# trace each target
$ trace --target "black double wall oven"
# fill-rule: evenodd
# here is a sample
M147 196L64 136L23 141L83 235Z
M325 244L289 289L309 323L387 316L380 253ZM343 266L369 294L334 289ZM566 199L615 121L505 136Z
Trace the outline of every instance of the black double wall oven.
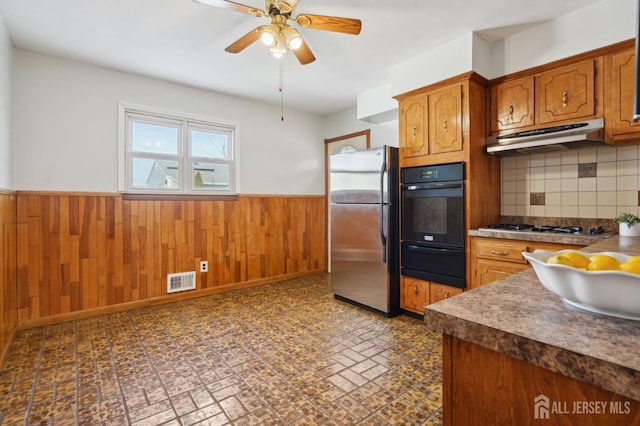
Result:
M461 288L465 288L464 177L464 162L403 168L401 172L401 271L402 275L424 280L432 281Z

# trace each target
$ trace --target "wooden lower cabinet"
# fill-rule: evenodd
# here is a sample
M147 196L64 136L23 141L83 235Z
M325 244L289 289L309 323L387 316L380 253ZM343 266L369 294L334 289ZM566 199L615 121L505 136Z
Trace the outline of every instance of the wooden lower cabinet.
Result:
M537 242L480 237L471 237L471 277L470 288L476 288L519 272L531 267L523 256L521 252L532 252L537 249L556 251L566 249L580 250L583 246L552 243Z
M425 306L461 293L462 289L442 284L426 281L405 276L401 276L400 301L401 308L408 311L423 315Z
M625 397L544 368L448 335L443 334L443 425L535 425L539 424L568 425L640 425L640 402ZM595 401L606 404L607 409L587 414L583 411L576 411L574 407L583 408L586 400L592 409ZM540 409L542 401L546 409Z
M416 313L423 314L424 312L424 307L429 304L429 299L430 295L429 290L429 282L405 276L401 276L400 301L400 308Z
M463 290L459 288L441 284L430 282L430 303L434 303L454 296L460 294Z
M475 288L509 276L529 268L529 266L515 263L499 262L478 258L475 262L474 274L472 280L471 288Z

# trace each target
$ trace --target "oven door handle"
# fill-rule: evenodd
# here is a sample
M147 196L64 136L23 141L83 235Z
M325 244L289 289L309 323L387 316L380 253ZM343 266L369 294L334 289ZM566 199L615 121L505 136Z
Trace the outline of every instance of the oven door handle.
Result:
M386 253L387 238L384 232L384 207L385 203L384 196L384 185L386 174L387 165L386 156L386 149L383 153L383 158L380 173L380 195L379 226L379 230L382 247L382 263L387 263L387 251Z
M464 249L441 248L432 247L416 246L418 245L407 244L406 247L411 250L441 254L458 254L464 250Z
M404 185L403 190L410 191L428 189L441 189L462 188L462 182L450 182L448 183L428 183L418 184Z

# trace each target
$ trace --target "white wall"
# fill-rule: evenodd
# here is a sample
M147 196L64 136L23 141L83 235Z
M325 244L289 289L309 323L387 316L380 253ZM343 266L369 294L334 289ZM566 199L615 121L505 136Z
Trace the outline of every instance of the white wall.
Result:
M14 50L13 61L14 78L12 103L14 187L18 190L117 192L117 114L119 101L230 121L239 123L240 163L240 192L250 194L324 194L324 155L322 118L311 114L288 110L285 103L284 122L280 121L280 107L215 93L21 50Z
M459 74L472 70L473 42L473 34L469 33L396 65L391 68L391 92L393 96L411 91L446 79Z
M398 134L398 119L379 124L370 123L357 119L357 114L356 107L325 118L324 125L324 139L330 139L365 130L370 128L370 144L372 148L384 145L399 147Z
M12 43L4 22L0 15L0 189L13 189L11 154L11 90L12 68Z
M414 90L472 70L489 79L494 78L609 45L635 37L637 0L602 0L602 1L507 37L490 45L480 38L477 34L469 33L391 67L391 92L393 96Z
M550 21L513 35L500 42L494 43L491 54L493 67L491 75L485 77L492 78L515 72L602 47L635 37L636 21L638 14L636 10L637 0L604 0Z

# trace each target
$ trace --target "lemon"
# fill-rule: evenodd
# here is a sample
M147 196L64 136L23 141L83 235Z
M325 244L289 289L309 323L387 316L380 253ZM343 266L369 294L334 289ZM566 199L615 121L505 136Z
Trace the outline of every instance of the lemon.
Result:
M573 262L570 258L563 255L554 255L550 257L549 257L546 262L548 264L559 264L574 267L574 263Z
M620 265L620 270L631 273L636 274L640 274L640 261L630 262L628 261L621 264Z
M612 270L620 270L620 262L615 258L611 256L601 254L592 255L589 259L590 261L586 268L589 271Z
M590 261L586 256L578 252L571 251L562 254L563 257L570 259L574 267L579 268L586 268ZM640 262L640 255L639 260Z
M589 257L590 262L591 261L598 261L605 260L613 263L614 262L619 264L620 262L614 257L604 254L595 254Z

